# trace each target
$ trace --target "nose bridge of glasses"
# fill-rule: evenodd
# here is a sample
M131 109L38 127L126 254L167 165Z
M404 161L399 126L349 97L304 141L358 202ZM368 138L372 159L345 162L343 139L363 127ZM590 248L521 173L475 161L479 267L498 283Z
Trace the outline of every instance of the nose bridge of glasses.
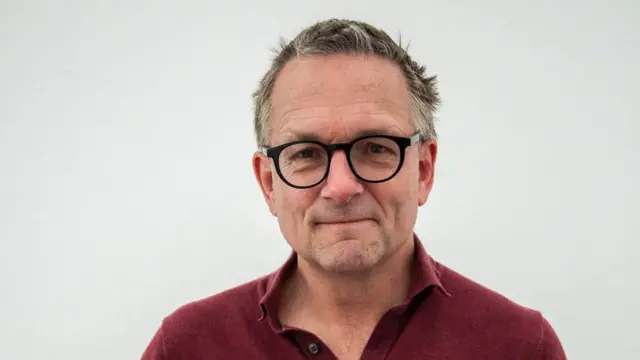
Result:
M342 150L347 157L349 156L349 152L351 147L352 147L352 143L337 143L333 144L325 145L325 148L329 154L330 157L332 157L336 151Z
M328 167L327 171L331 171L333 161L336 152L342 152L343 154L345 163L344 164L349 171L352 172L350 154L351 149L353 146L353 142L348 143L337 143L325 145L325 149L327 150L329 158Z
M327 165L328 167L327 171L330 178L336 171L335 167L337 166L341 168L341 171L346 172L351 176L354 176L353 171L350 164L349 153L351 144L333 144L327 146L327 150L329 154L330 159Z

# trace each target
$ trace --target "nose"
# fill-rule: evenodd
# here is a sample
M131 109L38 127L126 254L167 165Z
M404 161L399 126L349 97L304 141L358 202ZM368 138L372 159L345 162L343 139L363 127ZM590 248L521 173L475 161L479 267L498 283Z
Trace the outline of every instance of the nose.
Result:
M361 194L364 190L362 183L358 180L350 169L346 155L343 151L335 151L332 157L328 175L326 181L326 182L321 191L321 196L324 198L330 199L337 203L342 204L348 203L353 197Z

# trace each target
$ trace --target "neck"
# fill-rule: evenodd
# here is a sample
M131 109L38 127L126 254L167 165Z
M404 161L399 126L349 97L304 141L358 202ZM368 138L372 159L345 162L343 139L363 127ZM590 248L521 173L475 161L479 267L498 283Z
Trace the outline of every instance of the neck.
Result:
M388 260L374 268L361 272L349 274L339 274L327 272L312 266L299 257L298 266L290 284L290 290L297 294L292 297L299 299L290 305L300 311L313 314L328 321L377 321L385 311L406 301L410 285L412 260L414 249L414 243L412 239L403 244Z

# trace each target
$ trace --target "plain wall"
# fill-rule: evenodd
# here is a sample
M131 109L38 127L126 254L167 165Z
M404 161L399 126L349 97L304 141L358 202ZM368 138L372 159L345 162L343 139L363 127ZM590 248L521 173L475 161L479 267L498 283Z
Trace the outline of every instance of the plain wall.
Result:
M443 104L437 115L440 146L434 191L419 215L416 230L432 257L526 306L541 310L555 327L571 359L637 359L640 351L638 336L640 210L639 171L640 2L634 1L281 1L90 1L2 0L0 12L0 359L138 359L163 318L181 304L205 297L277 269L290 252L261 197L250 165L254 147L251 94L266 69L280 35L290 39L303 27L327 17L347 17L368 21L411 43L410 54L438 76Z

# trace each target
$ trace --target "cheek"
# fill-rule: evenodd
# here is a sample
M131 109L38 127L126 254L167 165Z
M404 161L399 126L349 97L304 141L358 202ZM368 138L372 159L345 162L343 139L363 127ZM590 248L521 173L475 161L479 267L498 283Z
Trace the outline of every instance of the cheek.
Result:
M394 228L404 228L414 223L417 215L418 193L418 181L410 176L409 172L400 174L390 182L380 184L376 187L371 189L374 196L380 205L388 222L392 222Z
M274 189L275 200L280 220L286 222L284 225L292 226L297 224L290 224L290 222L298 222L304 219L307 210L314 201L315 198L313 189L295 189L290 187L283 183L279 183Z

